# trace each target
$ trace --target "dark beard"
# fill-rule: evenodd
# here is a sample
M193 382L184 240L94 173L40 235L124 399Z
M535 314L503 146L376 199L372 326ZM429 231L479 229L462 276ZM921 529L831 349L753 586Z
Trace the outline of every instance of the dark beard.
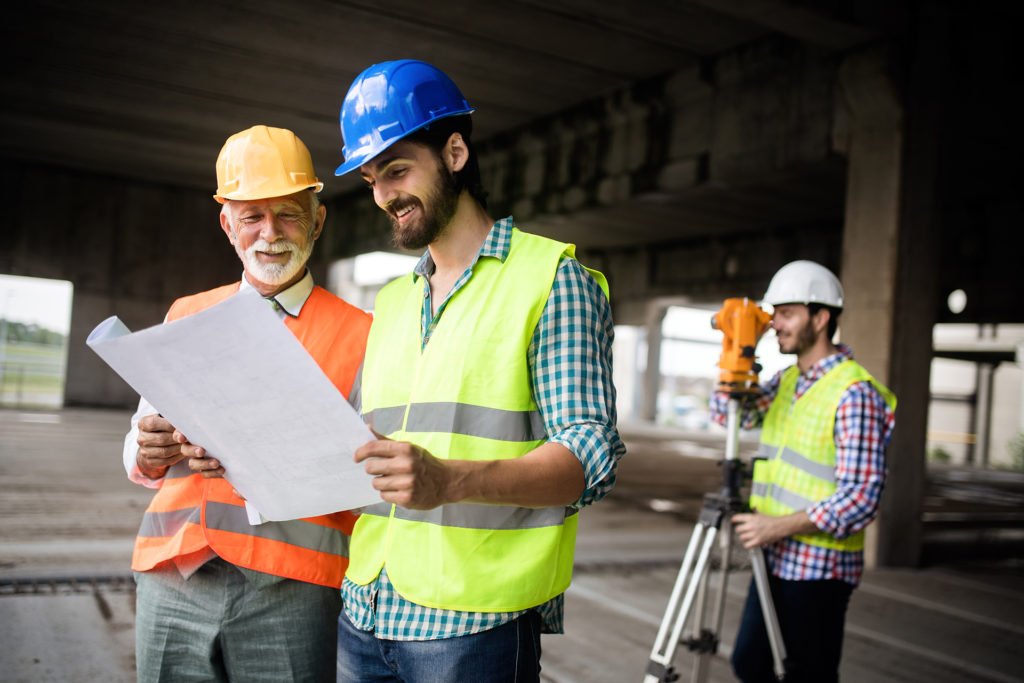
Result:
M814 329L812 320L808 320L808 322L799 332L796 339L796 348L795 352L799 354L813 347L817 340L817 336Z
M401 202L390 208L389 213L393 227L392 239L395 246L409 250L422 250L434 241L447 226L456 212L458 200L462 188L456 176L439 163L439 181L427 198L431 211L428 211L418 199L412 198L407 202ZM420 207L421 221L402 227L393 213L397 210L411 203Z

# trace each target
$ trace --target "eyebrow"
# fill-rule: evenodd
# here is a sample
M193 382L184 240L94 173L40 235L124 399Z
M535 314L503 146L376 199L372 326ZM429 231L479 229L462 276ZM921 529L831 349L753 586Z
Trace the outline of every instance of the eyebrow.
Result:
M308 211L295 201L288 200L272 204L265 209L262 205L249 204L238 209L238 215L243 216L248 213L262 213L267 210L278 213L284 210L289 210L299 212L304 212Z
M387 166L395 162L402 161L412 161L411 157L401 155L393 152L391 155L383 156L369 162L368 162L373 172L379 175ZM365 173L361 173L361 177L365 180L368 180L368 175Z

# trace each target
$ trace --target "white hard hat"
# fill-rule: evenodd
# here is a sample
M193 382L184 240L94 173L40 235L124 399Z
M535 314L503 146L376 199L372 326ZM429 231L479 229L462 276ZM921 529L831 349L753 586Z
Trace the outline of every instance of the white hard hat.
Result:
M799 260L787 264L778 270L771 280L763 298L764 302L773 305L796 303L805 304L815 303L841 309L843 305L843 289L837 277L829 270L820 264L806 260Z

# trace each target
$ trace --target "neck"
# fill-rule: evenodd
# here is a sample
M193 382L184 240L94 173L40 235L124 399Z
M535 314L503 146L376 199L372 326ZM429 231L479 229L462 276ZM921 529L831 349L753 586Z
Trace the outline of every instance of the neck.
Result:
M811 347L799 353L797 359L797 364L801 373L805 373L813 366L825 358L836 353L839 350L823 332Z
M483 207L464 190L460 196L455 214L438 237L428 247L437 273L461 273L466 269L476 256L490 231L494 222Z

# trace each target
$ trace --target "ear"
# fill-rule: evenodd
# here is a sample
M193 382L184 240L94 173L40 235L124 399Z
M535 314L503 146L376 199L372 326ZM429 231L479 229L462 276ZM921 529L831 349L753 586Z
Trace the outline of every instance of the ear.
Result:
M223 205L223 206L219 216L221 227L227 237L232 245L235 245L235 237L230 225L230 220L228 216L229 208L227 204Z
M468 161L470 153L461 133L455 132L448 139L442 152L442 156L445 164L450 172L456 173L462 170Z
M832 314L828 308L820 308L813 316L813 325L816 333L823 333L827 328Z
M325 205L320 204L317 209L316 215L314 216L315 226L312 237L315 242L321 234L325 224L327 210Z

